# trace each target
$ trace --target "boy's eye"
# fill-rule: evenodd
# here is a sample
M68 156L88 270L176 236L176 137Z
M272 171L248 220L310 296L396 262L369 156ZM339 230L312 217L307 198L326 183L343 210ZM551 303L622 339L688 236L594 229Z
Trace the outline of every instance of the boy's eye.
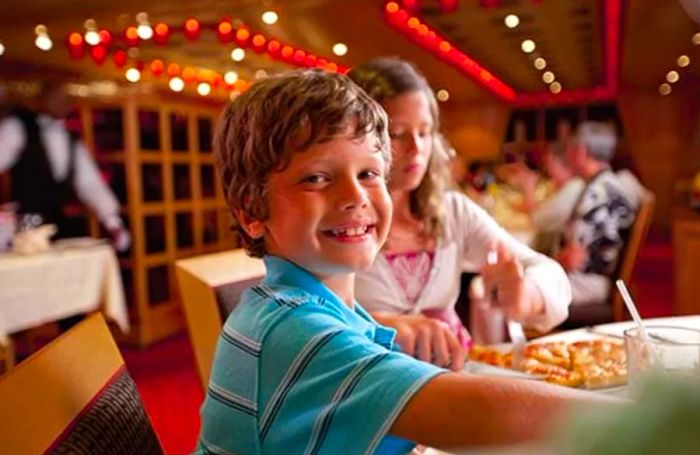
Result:
M321 174L312 174L306 176L302 178L301 183L314 185L315 184L319 184L324 183L328 181L327 177Z
M379 170L368 169L361 172L358 176L360 180L374 180L380 178L381 178L382 174Z

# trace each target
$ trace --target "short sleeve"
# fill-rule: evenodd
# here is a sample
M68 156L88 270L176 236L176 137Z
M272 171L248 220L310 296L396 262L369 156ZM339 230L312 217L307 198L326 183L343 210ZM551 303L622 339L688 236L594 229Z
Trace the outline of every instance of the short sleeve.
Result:
M260 360L261 368L259 406L261 446L264 453L284 453L293 447L301 453L327 453L362 454L374 452L409 399L430 379L444 370L384 347L374 341L371 333L361 333L352 329L329 310L315 305L305 305L292 311L266 335Z

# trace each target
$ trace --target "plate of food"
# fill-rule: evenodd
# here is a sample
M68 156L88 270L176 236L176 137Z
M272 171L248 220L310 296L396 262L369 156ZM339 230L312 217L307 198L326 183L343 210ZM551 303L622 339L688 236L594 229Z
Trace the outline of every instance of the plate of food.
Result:
M498 367L514 369L538 377L543 377L545 381L563 386L583 388L592 390L618 387L627 384L627 370L624 343L618 340L600 339L587 339L576 341L545 341L528 343L524 348L521 364L514 368L512 351L498 347L474 345L469 355L471 360L492 365Z

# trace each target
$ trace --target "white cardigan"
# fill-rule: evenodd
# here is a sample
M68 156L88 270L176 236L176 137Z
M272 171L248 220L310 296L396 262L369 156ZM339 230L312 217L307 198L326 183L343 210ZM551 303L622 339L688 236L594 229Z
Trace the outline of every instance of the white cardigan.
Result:
M548 330L564 321L568 315L568 306L571 300L571 289L565 272L555 261L532 250L515 239L502 228L481 208L461 193L450 191L445 193L445 235L437 244L428 282L414 305L407 301L398 286L386 257L381 252L371 268L356 275L355 298L367 311L381 311L399 314L417 314L426 309L443 309L454 308L460 289L461 272L478 272L485 263L489 245L499 241L523 264L526 279L531 279L541 292L545 303L545 313L526 321L527 325L538 330Z

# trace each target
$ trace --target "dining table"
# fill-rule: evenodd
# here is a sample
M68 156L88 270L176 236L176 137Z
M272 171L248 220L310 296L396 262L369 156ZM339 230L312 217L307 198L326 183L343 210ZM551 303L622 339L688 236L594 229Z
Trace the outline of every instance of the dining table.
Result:
M117 257L113 247L97 238L67 239L54 243L48 251L32 254L21 254L9 252L0 253L0 346L8 346L9 336L13 333L72 316L99 310L118 325L123 332L128 332L130 328L128 313Z
M594 339L611 339L623 341L625 330L636 327L635 321L623 321L558 332L534 339L534 342L570 342ZM536 455L553 455L559 452L549 444L537 441L504 447L454 450L449 452L431 448L426 449L423 455ZM645 326L666 326L687 328L700 330L700 315L687 315L644 319ZM623 398L629 398L627 385L595 390L591 392L601 394ZM493 376L511 377L517 380L525 380L505 371L501 372L497 367L493 369L484 369L483 374ZM494 345L500 349L507 350L513 347L507 343ZM471 372L475 371L467 363L466 370Z

